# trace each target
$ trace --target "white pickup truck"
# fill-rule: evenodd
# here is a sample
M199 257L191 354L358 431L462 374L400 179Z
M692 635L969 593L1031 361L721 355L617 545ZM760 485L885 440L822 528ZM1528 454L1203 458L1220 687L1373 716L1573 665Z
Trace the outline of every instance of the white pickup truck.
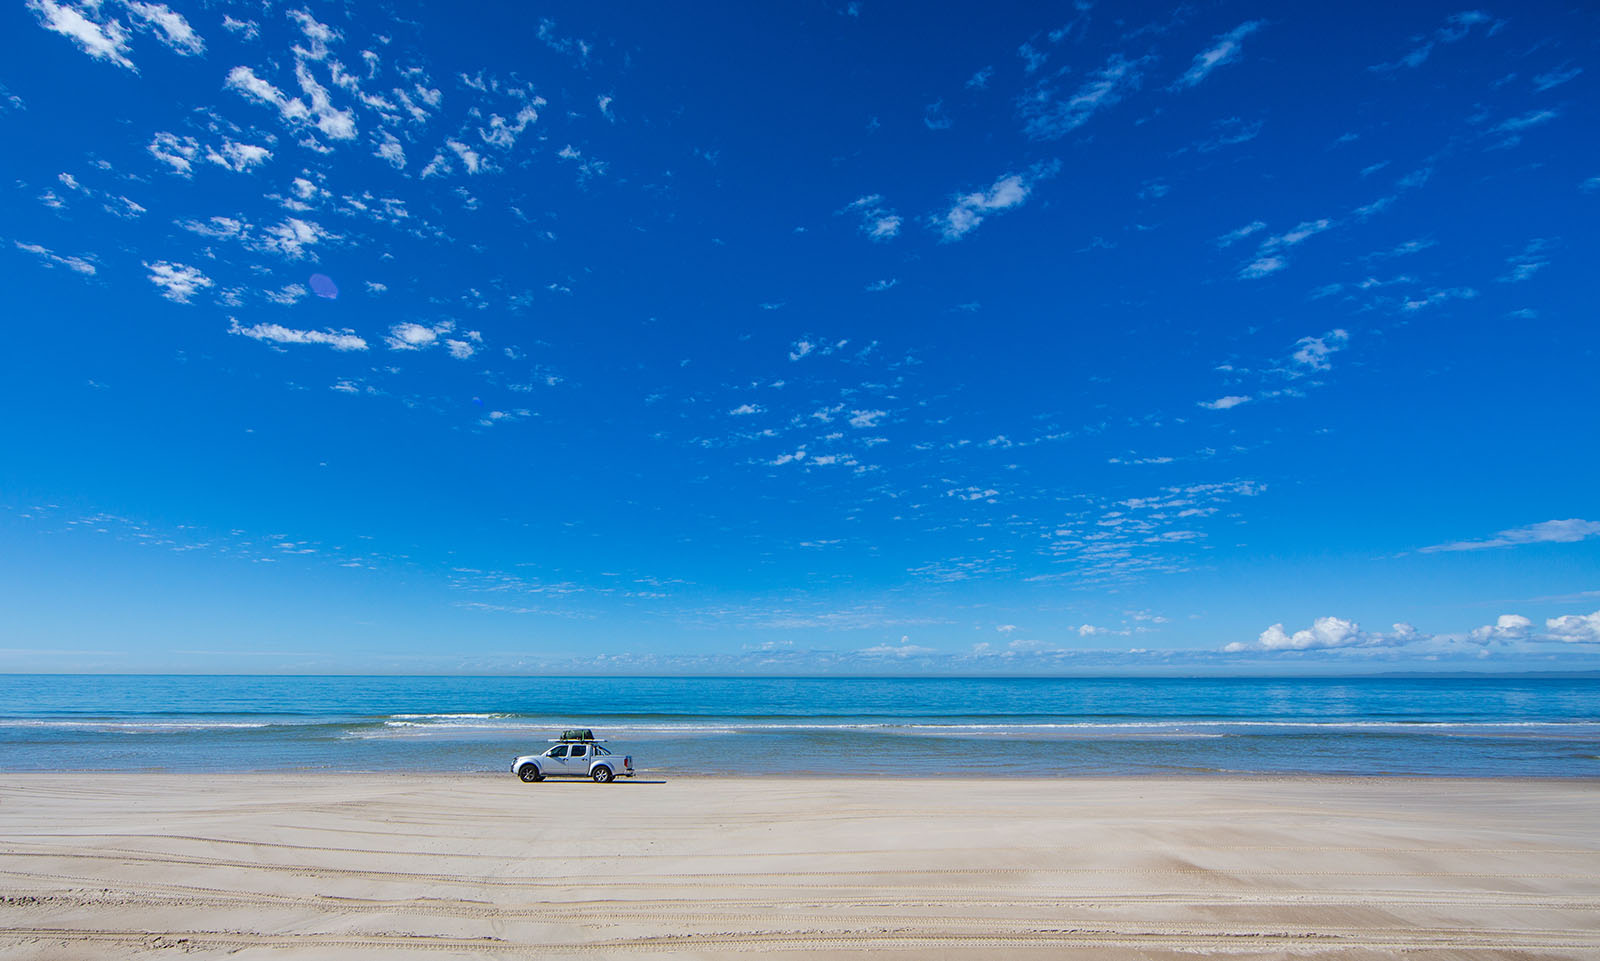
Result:
M523 781L530 783L540 781L547 777L588 777L598 783L609 783L617 776L634 777L634 772L631 756L616 756L597 740L591 737L555 739L554 746L540 754L518 756L512 762L511 771Z

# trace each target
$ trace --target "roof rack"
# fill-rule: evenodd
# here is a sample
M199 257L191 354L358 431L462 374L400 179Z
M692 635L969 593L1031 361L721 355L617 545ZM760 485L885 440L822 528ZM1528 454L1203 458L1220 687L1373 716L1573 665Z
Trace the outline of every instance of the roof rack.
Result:
M553 742L595 742L602 739L596 739L591 729L569 729L562 732L561 737L550 740Z

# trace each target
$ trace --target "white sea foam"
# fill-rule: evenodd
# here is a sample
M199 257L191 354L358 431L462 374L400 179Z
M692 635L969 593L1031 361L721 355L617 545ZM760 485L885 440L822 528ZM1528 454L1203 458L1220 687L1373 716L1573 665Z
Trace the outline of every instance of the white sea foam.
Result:
M269 722L172 721L83 720L8 718L0 720L0 727L47 729L77 729L117 733L134 733L190 732L212 730L256 729L274 726Z
M1251 733L1306 733L1356 731L1373 733L1482 734L1501 732L1556 730L1574 734L1580 728L1600 734L1600 723L1564 721L1396 721L1190 720L1031 722L823 721L696 721L606 724L605 732L621 739L630 736L712 736L853 733L934 737L1119 736L1187 737L1191 738L1236 736ZM553 729L551 720L503 714L463 714L393 715L378 728L349 729L344 736L360 738L448 736L495 732L521 735L546 734Z

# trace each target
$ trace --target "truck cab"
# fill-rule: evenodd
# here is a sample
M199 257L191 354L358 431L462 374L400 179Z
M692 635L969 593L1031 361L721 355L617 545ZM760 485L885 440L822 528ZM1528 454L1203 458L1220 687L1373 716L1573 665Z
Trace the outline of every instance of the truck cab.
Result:
M553 746L538 754L517 756L512 763L511 770L524 782L533 783L548 777L587 777L599 783L608 783L618 776L633 777L634 771L631 756L614 754L587 730L566 731L561 738L552 739Z

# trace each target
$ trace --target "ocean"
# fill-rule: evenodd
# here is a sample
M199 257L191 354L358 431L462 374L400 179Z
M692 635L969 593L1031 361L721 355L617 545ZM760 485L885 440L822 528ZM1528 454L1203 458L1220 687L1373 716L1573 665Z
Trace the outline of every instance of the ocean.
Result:
M513 755L537 752L566 727L590 727L618 753L631 753L642 776L705 775L1029 776L1263 774L1409 775L1500 777L1600 777L1600 682L1592 678L1526 677L1362 678L821 678L0 675L0 771L174 771L507 772Z

